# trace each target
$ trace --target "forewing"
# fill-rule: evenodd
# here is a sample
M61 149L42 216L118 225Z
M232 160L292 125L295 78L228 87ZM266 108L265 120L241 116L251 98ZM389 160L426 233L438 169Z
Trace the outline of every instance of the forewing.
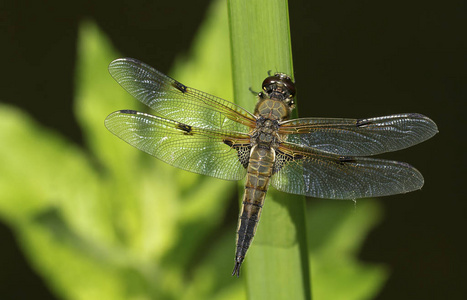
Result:
M105 123L108 130L131 145L173 166L192 172L228 180L239 180L245 176L246 170L233 146L239 142L248 143L249 139L248 135L242 134L235 134L225 131L204 129L150 115L145 113L129 110L113 112L106 118Z
M424 181L422 175L413 167L405 163L387 160L341 156L316 150L303 149L285 143L276 154L276 164L275 169L277 173L272 177L271 184L278 190L289 193L321 198L336 199L352 199L381 196L410 192L421 188Z
M403 149L424 141L430 138L438 132L436 124L429 118L420 114L409 114L411 113L364 119L344 119L312 118L305 118L286 121L280 126L280 134L286 135L286 141L295 144L341 155L352 156L366 156Z
M179 122L200 128L207 128L221 130L229 130L246 133L249 131L249 127L255 125L255 118L247 111L233 103L195 89L190 88L171 78L163 74L151 67L137 60L129 58L121 58L113 61L109 66L109 71L113 78L126 90L140 101L154 110L156 115L168 119L175 120Z

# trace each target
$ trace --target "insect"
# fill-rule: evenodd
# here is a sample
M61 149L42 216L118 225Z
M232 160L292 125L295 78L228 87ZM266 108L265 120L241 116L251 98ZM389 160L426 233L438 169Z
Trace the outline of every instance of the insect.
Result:
M226 180L239 180L246 177L245 189L238 223L235 260L235 264L232 275L240 276L240 267L255 234L269 184L283 192L321 198L350 199L406 193L421 188L424 182L422 175L412 165L401 162L363 157L406 148L426 140L437 133L437 126L432 120L421 114L411 113L364 119L310 118L288 119L294 107L295 86L290 77L282 73L277 73L265 79L253 114L233 103L184 85L137 60L128 58L114 60L109 66L110 74L124 89L154 111L156 115L130 110L120 110L109 115L104 122L108 130L131 145L171 165L185 170Z

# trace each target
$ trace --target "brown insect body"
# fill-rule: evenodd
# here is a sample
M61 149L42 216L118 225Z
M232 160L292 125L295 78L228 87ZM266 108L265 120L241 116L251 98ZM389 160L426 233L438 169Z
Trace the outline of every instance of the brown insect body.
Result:
M256 106L254 115L257 119L256 126L251 135L251 150L247 170L247 174L241 212L239 216L236 245L235 266L232 275L239 276L240 268L249 247L255 234L260 217L267 190L268 190L270 178L273 174L276 157L276 152L281 141L279 134L279 123L288 119L293 108L293 98L295 94L295 88L289 76L279 73L265 79L263 83L263 92L258 93L258 102Z

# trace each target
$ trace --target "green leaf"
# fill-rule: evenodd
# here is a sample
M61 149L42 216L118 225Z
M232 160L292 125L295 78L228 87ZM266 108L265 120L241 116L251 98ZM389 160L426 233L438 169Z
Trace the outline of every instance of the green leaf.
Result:
M284 194L270 189L267 195L260 222L255 238L245 260L248 299L310 299L311 295L307 243L306 244L304 197ZM269 70L277 71L293 75L287 1L281 0L265 1L230 0L229 5L230 28L231 32L234 91L236 102L242 106L252 111L255 103L255 98L249 90L260 91L262 82L267 75Z

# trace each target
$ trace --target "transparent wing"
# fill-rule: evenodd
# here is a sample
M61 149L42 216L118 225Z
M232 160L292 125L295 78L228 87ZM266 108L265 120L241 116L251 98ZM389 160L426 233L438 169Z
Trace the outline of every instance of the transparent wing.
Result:
M126 90L144 104L153 109L158 116L201 128L206 128L222 130L229 130L246 133L249 131L249 127L255 127L255 117L247 111L233 103L203 92L186 86L139 61L131 58L123 58L112 61L109 67L109 71L113 78Z
M225 131L217 131L193 127L182 123L165 119L140 112L129 110L113 112L105 119L105 125L108 130L131 145L173 166L192 172L228 180L240 180L246 175L246 169L242 166L236 150L231 147L241 141L248 143L250 138L246 135L230 133Z
M312 118L305 118L286 121L280 126L280 133L287 135L286 141L295 144L341 155L360 156L366 156L403 149L424 141L430 138L438 132L436 124L429 118L420 114L409 113L365 119L344 119Z
M405 163L387 160L366 158L359 158L348 156L341 156L316 150L304 149L286 143L279 150L276 156L276 166L277 172L271 179L272 186L281 191L289 193L321 198L336 199L353 199L377 196L383 196L408 192L419 189L423 186L424 181L422 175L413 167Z

